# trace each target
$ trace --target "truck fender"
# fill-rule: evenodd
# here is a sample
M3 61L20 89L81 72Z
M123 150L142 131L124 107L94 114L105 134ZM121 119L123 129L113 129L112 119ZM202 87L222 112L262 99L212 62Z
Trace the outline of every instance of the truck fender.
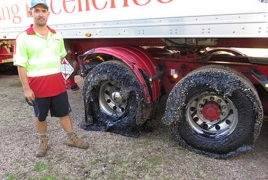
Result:
M138 47L134 47L128 46L126 47L103 47L92 49L79 56L80 62L82 58L89 55L93 55L106 54L114 57L117 59L119 59L129 66L133 71L136 75L139 80L143 85L144 86L143 90L147 101L147 103L151 103L156 100L158 99L161 94L160 90L161 88L160 82L158 78L150 82L150 85L148 85L149 80L149 77L154 77L157 73L157 69L159 68L153 57L147 52L143 49Z

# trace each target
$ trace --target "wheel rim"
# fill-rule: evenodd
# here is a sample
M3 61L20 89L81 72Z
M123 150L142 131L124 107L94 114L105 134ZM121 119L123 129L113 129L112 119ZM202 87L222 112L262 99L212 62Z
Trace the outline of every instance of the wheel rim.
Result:
M127 100L124 95L120 92L121 88L119 85L114 82L110 81L108 81L103 83L102 83L100 88L99 95L99 101L100 107L107 115L117 117L117 118L122 116L124 115L127 104Z
M221 96L214 93L205 92L196 96L191 99L187 105L186 115L186 119L193 130L200 134L210 137L218 137L224 135L228 135L232 133L237 125L238 121L238 116L237 111L233 103L229 98L225 98Z

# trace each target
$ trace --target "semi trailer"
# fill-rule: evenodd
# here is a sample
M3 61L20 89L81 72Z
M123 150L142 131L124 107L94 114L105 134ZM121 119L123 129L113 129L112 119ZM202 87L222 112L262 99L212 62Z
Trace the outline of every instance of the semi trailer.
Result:
M225 158L251 151L262 127L263 119L268 112L268 50L268 4L266 0L138 0L48 0L50 14L48 25L63 36L67 53L66 59L71 63L75 62L74 72L70 78L77 74L84 78L83 88L84 118L81 123L81 128L94 131L107 131L131 137L138 137L148 121L153 121L161 97L165 94L167 98L164 113L161 119L163 126L166 125L179 144L197 153L216 158ZM26 0L11 0L0 3L0 41L7 43L10 48L7 54L0 54L1 60L7 63L12 63L11 56L15 50L16 38L18 34L28 28L33 21L28 12L30 2ZM250 50L256 53L246 53Z

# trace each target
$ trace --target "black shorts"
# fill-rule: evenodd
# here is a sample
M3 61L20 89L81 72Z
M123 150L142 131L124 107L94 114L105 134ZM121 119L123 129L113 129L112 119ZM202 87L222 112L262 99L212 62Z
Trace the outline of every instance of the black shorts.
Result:
M34 112L39 121L45 121L49 111L50 111L51 117L63 117L67 115L71 112L70 104L69 104L67 92L65 92L56 96L45 98L35 98L35 100L33 102Z

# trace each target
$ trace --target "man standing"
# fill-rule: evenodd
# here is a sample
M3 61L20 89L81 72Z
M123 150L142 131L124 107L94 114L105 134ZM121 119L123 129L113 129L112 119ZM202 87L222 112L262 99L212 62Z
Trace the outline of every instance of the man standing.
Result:
M47 126L46 118L50 110L51 116L59 117L61 125L68 136L67 145L84 149L88 148L89 144L80 138L73 132L72 123L69 114L71 110L69 103L64 80L61 71L61 60L67 55L64 45L63 39L61 35L47 25L47 21L50 13L49 8L45 0L31 0L30 14L33 18L34 22L27 30L19 34L16 40L16 43L14 55L14 65L18 66L18 71L21 82L23 86L24 94L27 102L32 102L34 109L36 126L39 136L39 145L36 153L36 157L42 157L46 155L48 144L48 138L46 134Z

